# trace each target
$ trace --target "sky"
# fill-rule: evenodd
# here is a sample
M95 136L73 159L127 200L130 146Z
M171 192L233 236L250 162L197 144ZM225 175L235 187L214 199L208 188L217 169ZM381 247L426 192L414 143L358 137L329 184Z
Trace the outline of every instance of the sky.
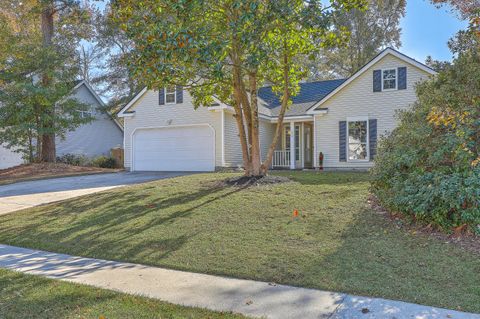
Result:
M447 45L448 40L455 35L458 31L467 27L468 23L459 19L456 14L450 11L448 7L438 8L431 4L429 0L407 0L406 16L401 20L402 35L401 37L402 45L399 50L403 53L423 63L429 54L435 59L440 60L451 60L452 56Z

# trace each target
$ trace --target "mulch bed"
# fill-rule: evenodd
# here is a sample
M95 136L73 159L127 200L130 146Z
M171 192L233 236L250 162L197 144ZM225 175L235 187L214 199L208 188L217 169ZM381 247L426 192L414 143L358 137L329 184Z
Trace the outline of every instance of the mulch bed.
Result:
M431 237L443 242L456 245L466 250L480 255L480 237L465 230L467 228L462 228L454 229L450 234L444 232L431 224L427 224L416 221L412 218L399 213L393 213L388 211L383 207L380 204L377 199L372 194L367 201L375 211L383 216L390 221L394 223L396 227L411 233L419 234Z
M230 178L222 181L222 185L227 186L244 187L255 186L270 185L282 183L291 182L289 178L281 176L272 176L269 175L265 176L242 176Z

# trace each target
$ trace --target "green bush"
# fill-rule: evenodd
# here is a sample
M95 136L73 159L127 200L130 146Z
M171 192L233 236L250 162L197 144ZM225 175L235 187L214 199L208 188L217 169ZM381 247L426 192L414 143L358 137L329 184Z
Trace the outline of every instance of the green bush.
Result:
M417 86L418 101L411 110L399 113L400 124L389 136L381 139L374 167L372 171L373 178L372 187L373 192L385 207L393 211L413 216L420 220L437 225L444 229L466 225L475 232L480 233L480 55L476 49L459 55L452 65L441 72L435 78Z
M103 168L114 168L116 167L116 163L114 157L100 156L93 159L92 164L93 166Z
M83 155L71 154L64 154L64 155L57 157L56 160L57 163L62 163L75 166L90 166L91 164L91 160L87 157Z

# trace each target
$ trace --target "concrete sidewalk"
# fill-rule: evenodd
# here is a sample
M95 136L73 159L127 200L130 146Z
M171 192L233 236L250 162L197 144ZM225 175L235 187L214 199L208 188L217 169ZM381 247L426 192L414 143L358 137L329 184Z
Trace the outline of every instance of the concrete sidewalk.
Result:
M249 316L285 319L296 318L308 319L313 318L363 318L367 319L378 318L402 319L407 318L427 319L431 318L480 319L480 314L472 314L383 299L359 297L345 294L252 281L220 277L165 269L134 264L93 259L0 245L0 267L21 272L114 290L126 293L141 295L158 299L180 305L193 306L220 311L231 311Z

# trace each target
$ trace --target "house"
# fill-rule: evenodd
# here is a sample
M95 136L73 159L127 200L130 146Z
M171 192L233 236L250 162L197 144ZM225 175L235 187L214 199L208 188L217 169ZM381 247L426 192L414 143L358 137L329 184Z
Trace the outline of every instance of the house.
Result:
M274 153L272 168L300 169L320 167L319 155L323 154L323 167L330 168L363 169L371 167L375 158L377 141L381 134L388 134L396 125L395 111L410 107L416 101L415 84L436 74L433 70L411 58L391 48L387 48L347 79L302 83L299 94L293 98L293 103L286 114L282 129L282 135ZM242 155L233 108L219 102L213 106L194 109L190 94L179 87L170 87L157 91L144 89L121 110L118 116L124 118L124 131L125 167L133 171L212 171L217 167L237 167L242 165ZM259 108L261 157L265 157L277 125L280 102L269 87L259 89Z
M107 113L104 109L105 104L88 83L84 80L75 82L72 91L72 96L82 102L91 106L90 110L81 113L88 113L94 117L93 121L87 124L82 125L74 130L66 133L64 137L56 137L56 151L58 157L67 154L73 154L84 155L91 158L101 155L109 155L111 149L123 145L123 129L119 123ZM12 151L0 145L0 169L6 168L22 164L24 161L21 154Z

